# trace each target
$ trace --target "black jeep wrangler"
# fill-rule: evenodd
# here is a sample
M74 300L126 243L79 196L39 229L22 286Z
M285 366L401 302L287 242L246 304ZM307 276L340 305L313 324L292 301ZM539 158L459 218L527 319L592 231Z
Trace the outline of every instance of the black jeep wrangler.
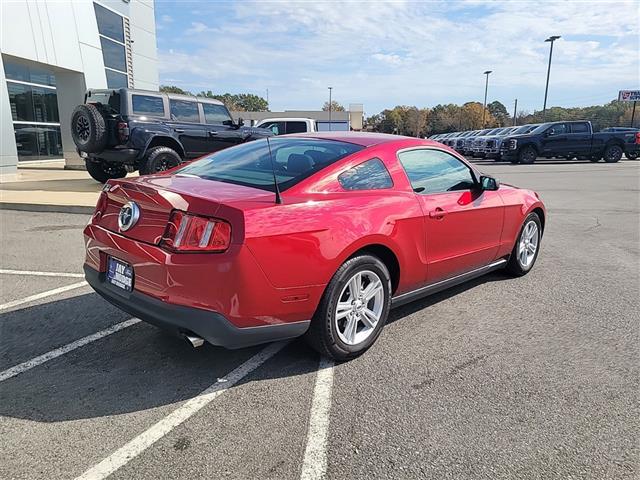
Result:
M138 169L141 175L163 171L174 167L185 161L241 143L274 135L269 129L245 127L241 119L235 124L228 110L222 102L213 99L130 89L113 90L89 90L85 95L85 104L76 106L71 119L71 133L79 153L85 160L87 170L94 179L103 183L112 178L121 178Z

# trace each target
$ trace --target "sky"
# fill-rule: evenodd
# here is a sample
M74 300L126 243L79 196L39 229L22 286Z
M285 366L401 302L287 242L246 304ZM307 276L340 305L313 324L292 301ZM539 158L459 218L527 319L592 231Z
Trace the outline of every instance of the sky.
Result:
M318 110L328 98L328 86L333 87L333 98L344 105L362 103L367 116L398 105L429 107L439 104L483 101L485 82L483 72L490 69L488 101L499 100L512 112L517 97L519 111L542 110L550 44L543 41L551 35L562 35L554 45L547 106L582 106L607 103L622 89L640 89L640 3L636 1L437 1L235 1L177 1L155 0L156 24L161 85L175 85L191 91L211 90L215 93L251 93L266 97L268 88L270 110Z

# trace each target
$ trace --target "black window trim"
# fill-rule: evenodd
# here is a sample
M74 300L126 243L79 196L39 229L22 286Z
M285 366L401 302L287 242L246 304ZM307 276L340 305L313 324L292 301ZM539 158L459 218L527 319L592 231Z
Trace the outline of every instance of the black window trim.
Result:
M396 158L401 167L411 188L413 188L410 179L406 170L400 159L400 154L406 152L418 150L437 151L447 154L458 160L466 167L470 170L473 181L474 179L474 184L479 185L479 179L478 172L470 165L459 157L444 149L433 146L418 146L416 147L409 147L401 149L396 152ZM446 191L438 192L413 192L417 195L425 196L430 195L436 195L449 194L457 192L471 191L471 189L467 190Z
M395 183L391 174L391 173L385 164L383 159L378 156L374 156L349 167L343 170L337 175L336 179L341 189L345 192L358 192L377 191L394 189ZM373 160L377 160L380 162L387 173L391 183L390 187L378 188L352 189L348 189L343 186L340 180L340 176L344 174L350 170L355 168L368 162Z

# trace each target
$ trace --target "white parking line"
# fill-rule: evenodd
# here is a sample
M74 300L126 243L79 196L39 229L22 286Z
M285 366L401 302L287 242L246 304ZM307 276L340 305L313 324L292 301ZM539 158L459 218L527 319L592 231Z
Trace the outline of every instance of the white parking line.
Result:
M32 359L0 372L0 382L9 379L35 367L97 340L105 337L130 326L137 324L141 321L137 318L133 318L114 325L108 328L53 350Z
M307 441L300 480L313 480L325 478L327 465L327 441L333 382L334 361L322 357L319 364L311 409Z
M282 349L289 342L277 342L269 345L235 369L222 379L220 379L198 395L186 402L167 416L136 437L98 464L88 470L75 480L97 480L104 479L136 457L168 433L199 411Z
M18 270L4 269L0 269L0 274L18 275L31 276L59 277L80 278L84 278L84 274L78 273L54 272L28 271Z
M51 296L71 290L79 288L88 285L86 281L80 282L65 286L50 290L23 298L2 304L0 304L0 311L21 305L27 303Z

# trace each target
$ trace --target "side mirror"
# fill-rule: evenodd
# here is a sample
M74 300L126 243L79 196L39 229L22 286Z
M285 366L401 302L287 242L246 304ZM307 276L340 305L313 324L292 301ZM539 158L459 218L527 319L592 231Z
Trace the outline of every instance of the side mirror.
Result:
M240 127L244 126L244 122L243 118L239 117L241 118L238 119L237 126Z
M553 129L548 130L545 134L545 136L550 137L548 136L553 136L555 133Z
M481 191L495 191L499 189L499 181L491 176L482 175L480 178L479 184Z

